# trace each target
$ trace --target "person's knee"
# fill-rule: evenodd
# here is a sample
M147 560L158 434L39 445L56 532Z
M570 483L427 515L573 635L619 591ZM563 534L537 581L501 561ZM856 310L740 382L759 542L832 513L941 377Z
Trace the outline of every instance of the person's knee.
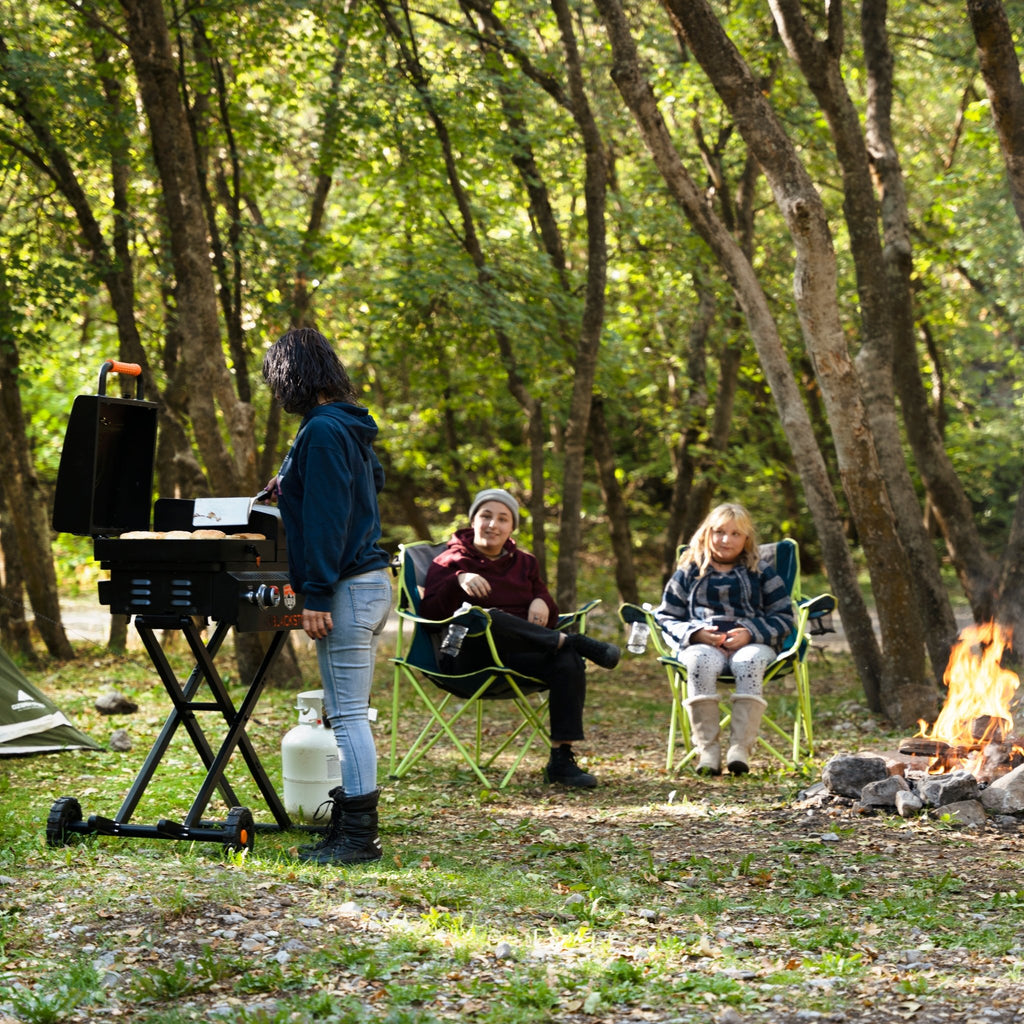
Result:
M737 650L732 656L731 664L734 669L741 667L749 666L763 670L774 660L775 655L773 650L768 646L759 644L749 644Z

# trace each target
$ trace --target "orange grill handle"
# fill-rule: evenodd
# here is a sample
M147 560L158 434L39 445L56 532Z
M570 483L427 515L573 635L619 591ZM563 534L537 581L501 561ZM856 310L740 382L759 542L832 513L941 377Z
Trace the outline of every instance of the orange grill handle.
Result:
M112 372L137 377L136 399L143 398L142 367L136 363L129 363L108 359L101 365L99 377L98 390L98 395L106 395L106 376L108 372Z
M109 371L132 376L141 376L142 368L140 364L134 363L126 363L115 360L107 360L105 364L109 367Z

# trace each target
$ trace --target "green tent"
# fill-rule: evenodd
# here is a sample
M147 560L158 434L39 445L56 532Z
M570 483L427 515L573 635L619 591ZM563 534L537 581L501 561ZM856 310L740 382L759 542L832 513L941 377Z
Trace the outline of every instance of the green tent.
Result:
M34 686L25 677L4 651L0 648L0 757L36 754L78 749L103 750L101 745L76 729L62 712Z

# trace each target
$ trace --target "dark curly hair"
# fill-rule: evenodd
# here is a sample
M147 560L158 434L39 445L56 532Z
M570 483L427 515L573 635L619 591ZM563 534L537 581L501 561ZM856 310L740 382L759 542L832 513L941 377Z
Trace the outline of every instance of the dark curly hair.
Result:
M269 348L263 360L262 371L263 378L285 411L304 415L323 400L356 403L357 393L343 365L331 345L319 331L311 327L289 329Z

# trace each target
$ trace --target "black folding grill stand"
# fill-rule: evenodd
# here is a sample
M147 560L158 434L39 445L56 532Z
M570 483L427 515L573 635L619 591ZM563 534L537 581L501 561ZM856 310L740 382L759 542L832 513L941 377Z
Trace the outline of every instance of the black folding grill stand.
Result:
M179 618L135 616L135 626L172 703L171 712L115 818L93 815L84 821L79 800L65 796L54 802L47 823L47 843L52 846L66 845L73 833L216 842L231 850L252 849L256 829L287 830L294 827L245 730L265 685L266 675L287 638L288 630L277 630L239 706L235 707L214 661L232 624L220 621L206 644L194 620L186 615ZM183 725L208 772L183 823L161 819L154 825L133 824L130 820L179 726ZM277 824L256 826L250 809L241 805L224 772L228 763L237 748ZM180 683L153 630L177 629L185 636L196 663L184 685ZM196 717L198 712L221 713L227 728L216 754ZM202 819L214 791L218 789L230 810L224 822L213 822ZM196 700L204 681L209 687L213 700Z
M257 828L249 808L242 806L224 775L230 758L238 749L277 823L259 827L286 830L293 826L245 731L264 686L266 675L291 629L302 628L301 599L288 584L287 541L278 511L255 506L259 498L159 499L152 510L153 530L149 530L155 457L158 405L144 400L140 365L106 360L101 367L96 395L77 395L69 417L55 491L52 524L55 530L94 538L94 556L111 575L99 584L99 598L113 613L133 615L136 628L170 698L172 711L115 818L93 815L84 821L80 802L73 796L61 796L53 805L47 821L47 843L52 846L66 845L76 833L216 842L237 850L251 849ZM133 824L130 820L179 726L183 725L206 770L206 777L183 823L161 819L154 825ZM213 662L231 626L240 631L274 634L239 707L235 706ZM194 657L194 667L184 685L180 684L153 632L158 629L182 632ZM199 712L219 713L227 730L216 753L196 718ZM106 378L109 371L136 377L136 398L106 396ZM202 819L215 790L219 790L230 810L224 822L212 822ZM194 527L220 523L219 538L197 537ZM197 622L217 622L208 643L204 645ZM204 682L213 700L197 699ZM168 539L167 533L181 531L187 538ZM152 536L125 538L134 531Z

